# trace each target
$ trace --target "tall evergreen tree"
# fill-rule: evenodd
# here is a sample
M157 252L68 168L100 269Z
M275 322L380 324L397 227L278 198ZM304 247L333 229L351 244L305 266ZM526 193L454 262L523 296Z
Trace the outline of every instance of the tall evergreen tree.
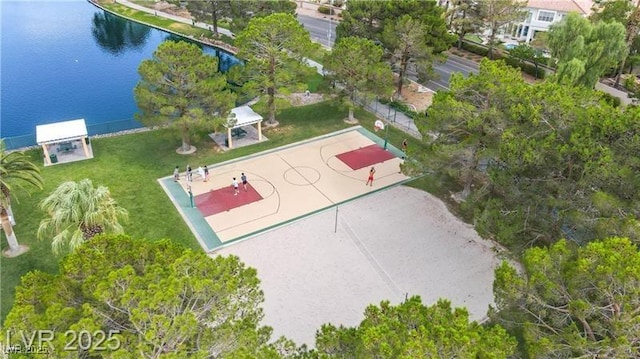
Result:
M482 12L484 9L481 2L473 0L454 0L451 7L447 12L448 28L457 35L458 39L457 45L459 49L461 49L464 38L468 33L479 33L483 26L483 20L484 16Z
M244 30L252 18L265 17L277 13L285 13L295 16L297 5L295 2L287 0L272 0L268 1L256 0L225 0L228 2L229 16L231 19L231 29L234 33L238 33Z
M476 183L479 188L487 184L486 164L495 161L502 133L509 123L505 111L519 100L511 94L521 93L521 89L526 86L519 71L506 66L501 62L482 60L479 73L466 78L460 74L454 74L451 79L450 92L437 92L432 106L428 110L428 118L418 119L417 125L424 138L431 143L433 153L425 156L424 160L431 167L436 167L452 176L462 187L461 197L465 199L471 194L472 186Z
M382 61L383 49L370 40L356 37L346 37L341 39L323 61L327 76L335 83L337 92L348 102L349 110L349 121L353 121L353 110L357 94L366 98L372 95L385 96L390 95L391 84L393 80L391 69L388 65Z
M429 307L423 305L419 297L411 297L407 301L395 306L385 301L378 306L371 305L365 309L364 319L358 326L351 328L326 324L316 333L316 346L320 358L496 358L506 358L515 352L516 343L514 338L510 337L501 326L485 327L469 320L469 315L465 308L452 308L450 302L441 300Z
M248 268L235 256L211 258L202 251L195 252L181 247L166 240L158 242L131 239L121 235L100 235L87 242L61 261L59 274L52 275L37 271L26 274L16 290L15 302L3 325L3 332L13 334L13 338L19 338L19 332L30 333L34 330L53 329L58 333L87 331L92 336L79 343L71 343L76 349L69 352L70 336L61 334L54 337L51 357L73 357L202 358L278 358L277 350L268 344L272 329L259 325L264 315L259 305L264 301L255 269Z
M420 80L427 80L433 72L433 61L435 57L433 50L426 45L424 40L426 36L425 25L421 21L414 19L408 15L404 15L395 23L388 23L385 27L382 37L384 46L391 51L391 55L390 59L398 73L398 80L395 93L399 98L402 94L402 88L409 69L415 69Z
M246 60L245 66L233 68L231 76L238 82L243 84L243 90L247 91L256 95L266 94L267 98L268 117L267 125L276 125L276 95L295 89L303 89L305 78L315 70L307 66L303 58L312 51L313 47L309 34L293 15L282 13L276 13L268 16L252 19L247 27L236 38L236 44L238 48L238 56Z
M385 10L385 2L381 1L359 0L349 0L346 4L346 11L342 11L343 19L336 27L336 43L343 37L361 37L376 41L379 41L379 35L382 31L383 27L383 23L386 19Z
M348 1L344 20L336 29L338 40L342 37L349 36L363 37L381 44L393 65L400 74L397 93L401 94L401 86L408 70L417 71L419 81L424 81L433 76L432 65L434 60L442 61L445 57L443 53L455 42L455 37L449 33L445 22L442 8L434 1L404 0L392 0L383 2L373 1Z
M224 75L218 72L217 58L205 54L196 45L185 42L164 41L155 52L152 59L143 61L138 70L141 79L134 89L135 98L140 111L135 117L148 126L169 125L179 129L182 140L181 153L188 153L192 150L191 137L195 130L200 128L215 130L226 122L229 111L234 107L236 95L231 92Z
M507 24L524 19L527 14L525 8L527 4L527 0L484 0L479 2L483 9L477 13L483 17L484 24L490 31L488 43L489 48L488 55L491 60L493 57L493 50L497 44L496 37L500 29Z
M219 36L218 27L218 22L224 15L230 12L229 5L230 7L229 0L192 0L187 2L187 8L192 16L198 21L209 23L212 25L214 36Z
M505 262L496 271L494 286L496 309L491 316L508 327L520 330L523 334L527 354L532 358L576 358L580 357L633 358L640 354L640 251L627 238L612 238L590 243L583 248L564 240L558 242L549 248L533 248L524 253L523 274Z

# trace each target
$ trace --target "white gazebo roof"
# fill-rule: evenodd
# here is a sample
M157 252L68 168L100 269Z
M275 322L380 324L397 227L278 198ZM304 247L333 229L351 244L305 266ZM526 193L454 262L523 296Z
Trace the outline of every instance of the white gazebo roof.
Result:
M227 127L235 128L243 126L248 125L254 124L262 121L263 117L254 111L248 106L242 106L231 109L230 119ZM233 123L234 118L237 122Z
M64 141L65 140L79 138L87 136L88 134L84 118L75 120L66 121L36 126L36 139L38 144Z

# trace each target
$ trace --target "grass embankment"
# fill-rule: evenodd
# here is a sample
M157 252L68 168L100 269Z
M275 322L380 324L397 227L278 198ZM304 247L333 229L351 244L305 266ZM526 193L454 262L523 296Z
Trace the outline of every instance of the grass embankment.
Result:
M328 102L286 109L278 117L279 127L264 130L269 141L220 154L205 133L193 142L198 148L196 153L186 156L176 154L175 149L179 147L180 141L175 130L167 129L92 140L95 159L41 168L45 183L42 191L34 192L30 197L20 192L13 208L17 223L15 230L19 243L28 245L32 250L19 257L11 259L3 258L0 262L1 303L0 314L3 322L12 305L15 288L21 276L32 270L39 270L49 273L55 273L60 259L52 254L49 241L36 239L38 225L45 215L38 207L38 203L64 181L76 181L86 178L91 179L95 185L106 185L120 205L129 210L130 218L125 227L126 233L134 237L147 239L152 241L167 238L191 248L199 249L197 242L157 182L158 178L170 175L177 164L183 171L187 164L194 166L213 164L328 133L348 127L342 120L348 111ZM358 109L356 115L364 126L371 129L374 119L372 114ZM392 143L399 147L403 137L400 131L393 129L388 132ZM27 151L33 162L40 166L43 162L41 149ZM1 246L3 250L8 246L3 239Z
M464 39L471 41L473 41L479 43L483 43L482 37L481 39L478 35L472 34L466 34L464 37Z
M145 12L141 11L116 3L101 1L97 2L106 9L122 16L160 29L172 31L183 36L195 39L199 39L203 37L213 40L217 40L232 45L234 41L231 37L224 35L214 36L212 31L161 17ZM143 6L151 8L153 6L141 4Z

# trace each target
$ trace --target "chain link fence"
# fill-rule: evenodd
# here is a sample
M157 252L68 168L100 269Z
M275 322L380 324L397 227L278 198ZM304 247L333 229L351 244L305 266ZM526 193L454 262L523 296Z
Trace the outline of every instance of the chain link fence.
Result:
M421 139L422 137L415 124L412 118L394 108L379 102L377 98L372 100L361 97L356 97L356 102L366 110L376 115L380 119L405 132L413 137Z
M108 134L143 128L143 127L140 123L133 119L128 119L124 120L120 120L96 124L91 124L87 125L87 129L89 136ZM3 137L7 150L12 150L37 146L35 133L30 133L32 134L10 137Z

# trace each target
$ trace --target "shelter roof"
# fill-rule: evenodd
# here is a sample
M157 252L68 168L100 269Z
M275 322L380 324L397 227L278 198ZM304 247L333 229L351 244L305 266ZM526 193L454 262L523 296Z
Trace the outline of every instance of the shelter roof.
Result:
M247 106L239 106L241 107L232 108L227 127L235 128L256 123L257 123L263 120L263 117L254 111L251 107Z
M582 15L589 15L591 12L591 8L593 4L593 0L529 0L527 6L530 8L535 8L545 10L551 10L565 12L577 12Z
M36 126L36 139L38 144L56 142L60 142L66 140L84 137L88 134L84 118L75 120L65 121Z

